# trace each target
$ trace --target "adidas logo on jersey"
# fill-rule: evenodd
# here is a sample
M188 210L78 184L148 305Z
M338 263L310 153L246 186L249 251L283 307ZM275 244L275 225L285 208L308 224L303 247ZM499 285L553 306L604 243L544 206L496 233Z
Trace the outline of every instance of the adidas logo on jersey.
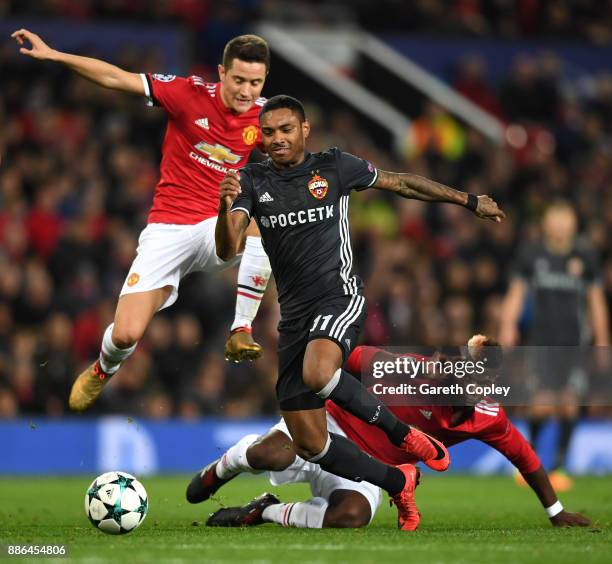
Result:
M429 420L431 419L432 411L428 410L419 410L420 412L425 418Z
M270 196L268 192L265 192L264 194L260 196L259 201L260 203L271 202L275 200Z
M209 125L208 118L202 118L195 120L195 124L204 129L209 130Z

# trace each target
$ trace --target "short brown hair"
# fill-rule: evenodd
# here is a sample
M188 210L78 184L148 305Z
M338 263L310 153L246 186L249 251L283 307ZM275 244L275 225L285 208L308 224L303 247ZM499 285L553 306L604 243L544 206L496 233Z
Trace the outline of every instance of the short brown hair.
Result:
M236 37L229 41L224 49L222 63L226 70L230 69L234 59L237 59L248 62L257 62L264 63L268 72L270 65L270 52L267 42L262 38L256 35L248 34Z

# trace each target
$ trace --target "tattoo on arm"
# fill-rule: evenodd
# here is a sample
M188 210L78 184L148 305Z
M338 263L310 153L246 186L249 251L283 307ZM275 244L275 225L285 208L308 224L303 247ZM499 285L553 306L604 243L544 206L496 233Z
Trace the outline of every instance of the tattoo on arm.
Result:
M394 192L405 198L434 202L446 202L464 205L467 203L467 193L459 191L424 177L408 173L396 173L379 170L377 179L373 187Z
M237 230L240 236L241 236L248 226L250 222L250 218L241 209L237 212L232 212L234 216L239 215L233 219L235 229Z

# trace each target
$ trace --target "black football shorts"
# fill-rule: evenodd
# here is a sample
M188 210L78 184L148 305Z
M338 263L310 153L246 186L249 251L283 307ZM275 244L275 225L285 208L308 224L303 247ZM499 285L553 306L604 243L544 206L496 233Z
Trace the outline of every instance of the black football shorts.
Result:
M279 368L276 389L281 410L290 411L317 409L324 406L324 401L305 385L303 378L303 363L306 347L311 340L323 338L331 340L339 345L343 353L343 363L347 359L351 351L356 345L367 315L367 308L364 297L360 295L350 295L346 296L337 296L320 302L306 315L300 318L281 322L279 326L278 357Z

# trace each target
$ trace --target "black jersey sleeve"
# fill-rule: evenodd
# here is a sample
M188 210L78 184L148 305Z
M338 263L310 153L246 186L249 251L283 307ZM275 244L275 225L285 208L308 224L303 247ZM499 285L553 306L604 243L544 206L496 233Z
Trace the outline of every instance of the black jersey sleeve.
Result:
M349 153L338 151L337 156L339 175L341 182L342 191L347 194L351 190L362 190L368 188L374 184L378 175L378 171L369 161L355 156Z
M510 279L518 278L523 280L528 283L532 277L535 259L531 246L523 246L520 250L511 268Z
M598 258L595 250L591 247L584 244L581 247L581 252L584 262L584 278L588 286L597 285L601 285L603 282Z
M230 211L232 212L240 210L244 212L251 218L253 210L253 196L254 192L251 178L244 168L240 173L240 177L241 193L236 198L233 203Z

